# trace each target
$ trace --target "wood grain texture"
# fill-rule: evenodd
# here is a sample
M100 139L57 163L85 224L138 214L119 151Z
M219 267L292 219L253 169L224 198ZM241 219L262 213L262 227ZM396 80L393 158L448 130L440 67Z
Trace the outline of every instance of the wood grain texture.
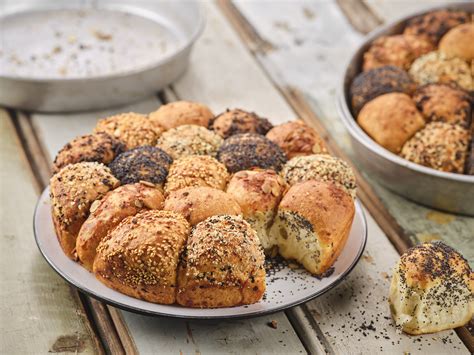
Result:
M0 207L0 268L2 272L0 293L2 302L0 302L0 353L11 354L62 352L99 353L103 351L87 322L87 318L79 300L62 279L51 270L39 253L35 244L31 222L38 191L34 187L32 175L14 126L6 111L0 109L0 179L1 183L0 196L2 203Z
M383 20L366 4L364 0L335 0L348 20L351 24L355 30L363 34L367 34L368 33L383 23Z

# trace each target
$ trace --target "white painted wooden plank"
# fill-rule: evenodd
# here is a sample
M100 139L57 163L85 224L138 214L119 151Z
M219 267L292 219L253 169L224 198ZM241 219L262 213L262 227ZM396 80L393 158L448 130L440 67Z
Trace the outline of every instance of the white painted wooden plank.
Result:
M0 354L27 354L65 351L91 353L99 351L85 323L86 317L72 296L69 287L44 261L36 247L32 230L32 217L37 195L33 187L31 175L12 124L6 112L0 109L0 241L0 268L1 272L0 303Z

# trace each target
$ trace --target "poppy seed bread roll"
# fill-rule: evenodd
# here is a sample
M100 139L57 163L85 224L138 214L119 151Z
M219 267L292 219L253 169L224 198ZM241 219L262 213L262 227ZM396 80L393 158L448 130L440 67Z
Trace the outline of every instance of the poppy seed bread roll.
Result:
M474 275L467 261L457 252L442 242L435 242L418 245L410 249L401 256L394 269L390 288L389 301L392 316L397 326L407 333L414 335L437 332L462 326L468 323L474 315Z
M268 120L268 119L260 117L253 112L249 112L239 109L228 110L216 117L210 124L210 128L225 139L235 134L250 133L265 135L273 126Z
M248 222L257 233L263 248L268 251L276 244L269 236L268 231L274 218L279 203L287 187L287 185L282 177L272 170L246 170L235 173L227 185L227 193L234 197L241 207L244 219Z
M177 286L177 271L179 259L185 245L190 229L188 222L178 214L167 211L150 210L140 212L134 216L130 216L126 218L102 240L97 249L97 253L93 267L94 275L107 286L127 295L154 303L169 304L175 303Z
M76 258L75 248L76 246L76 239L82 225L89 215L91 205L95 201L100 199L109 191L119 186L120 182L112 175L110 169L102 164L94 162L80 162L82 163L70 164L63 168L50 179L50 195L52 210L52 217L57 237L63 250L68 257L74 259Z
M149 114L150 120L167 130L183 125L195 125L202 126L207 128L211 119L215 116L208 107L200 103L185 101L176 101L162 106L157 110Z
M211 216L224 214L229 215L241 215L242 213L240 206L232 196L223 191L208 187L189 187L171 192L165 200L164 210L172 211L183 215L187 220L193 226Z
M193 229L188 239L186 249L179 267L177 302L181 305L188 307L203 308L229 307L254 303L259 301L263 296L265 289L265 280L264 255L256 233L245 220L238 216L222 215L211 217L200 223Z
M276 240L279 252L285 259L293 259L302 265L306 270L315 275L323 275L333 264L344 248L350 231L355 212L354 202L349 194L335 184L321 181L310 180L293 185L284 196L278 207L278 211L270 231L271 237Z
M283 165L287 160L286 156L279 146L265 137L261 135L249 133L234 135L226 139L220 148L217 155L217 159L225 165L230 173L234 173L243 170L248 170L253 168L270 169L280 171Z
M76 251L79 259L83 266L91 272L96 254L97 247L102 239L104 239L108 232L112 230L124 219L129 216L133 216L142 210L155 209L161 209L164 201L161 191L152 184L148 182L143 182L139 183L123 185L107 193L101 200L97 200L91 205L90 214L82 226L76 241Z

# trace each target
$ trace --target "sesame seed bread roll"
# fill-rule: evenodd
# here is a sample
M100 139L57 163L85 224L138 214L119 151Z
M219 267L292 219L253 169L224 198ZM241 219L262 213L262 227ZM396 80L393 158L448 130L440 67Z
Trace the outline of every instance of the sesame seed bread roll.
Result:
M112 230L124 219L129 216L133 216L142 210L155 209L162 209L164 198L160 190L152 184L148 182L143 182L139 183L123 185L108 193L100 200L96 200L91 206L89 216L82 226L76 241L76 251L79 259L83 266L91 272L96 254L97 247L102 239L104 239L108 232Z
M267 138L277 144L283 151L286 155L288 159L290 159L296 156L324 153L328 153L323 140L316 131L307 125L301 120L296 120L276 126L269 131L266 135Z
M395 266L390 287L389 302L392 316L398 326L405 332L412 335L431 333L463 326L471 320L474 314L474 275L467 261L457 252L442 242L433 242L415 246L403 254Z
M219 114L210 124L210 128L225 139L235 134L248 133L254 133L264 135L274 126L265 118L260 117L253 112L249 112L239 109L235 109L231 110L227 109L224 113Z
M259 301L263 296L265 289L265 282L264 255L256 233L245 220L238 216L222 215L211 217L200 223L193 229L187 243L186 249L179 267L177 302L181 305L188 307L203 308L229 307L254 303Z
M310 180L293 185L284 196L279 206L277 215L270 230L270 235L277 243L281 255L286 259L293 259L302 265L306 270L315 275L322 275L330 268L342 251L346 243L351 227L355 212L354 202L349 194L335 184L321 181Z
M114 229L110 231L106 238L99 244L93 270L96 278L107 286L127 295L154 303L169 304L175 304L177 284L177 269L180 255L185 245L190 229L188 222L178 214L167 211L150 210L140 212L134 216L127 217Z
M167 130L183 125L199 125L207 128L211 119L215 116L208 107L200 103L185 101L177 101L162 106L157 110L149 114L150 120Z
M185 217L192 226L193 226L211 216L223 214L232 215L241 215L242 213L240 206L232 196L223 191L208 187L188 187L170 193L165 201L164 210L172 211L180 214Z
M67 143L58 153L53 164L53 173L57 173L62 168L67 165L82 162L97 162L105 164L109 163L119 154L124 150L124 145L119 141L108 134L103 132L80 136Z
M205 186L214 188L224 190L229 178L229 175L225 166L214 158L210 156L198 155L190 155L192 156L183 157L176 160L171 164L165 187L165 193L168 194L171 192L187 187L192 187Z
M286 181L272 170L248 170L238 172L234 174L227 187L227 193L233 197L238 203L242 210L244 219L248 222L257 233L263 248L268 251L277 243L269 237L268 230L272 223L279 203L287 187Z
M63 168L50 179L50 197L52 209L52 217L57 237L63 250L68 257L75 259L76 255L75 249L76 243L76 239L82 225L88 216L91 205L96 200L100 199L109 191L119 186L120 182L112 175L109 168L102 164L95 162L80 162L82 163L70 164Z
M94 133L105 132L124 143L127 149L131 149L143 145L155 145L159 136L163 133L163 128L153 122L145 115L130 112L104 118L99 120L94 130Z

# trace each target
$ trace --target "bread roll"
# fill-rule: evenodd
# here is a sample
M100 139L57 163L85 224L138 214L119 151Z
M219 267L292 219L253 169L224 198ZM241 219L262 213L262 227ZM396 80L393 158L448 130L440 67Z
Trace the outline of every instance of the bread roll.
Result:
M183 125L195 125L202 126L207 128L211 119L215 116L208 107L200 103L185 101L177 101L162 106L157 110L149 114L150 120L167 130Z
M154 303L169 304L175 303L177 286L177 269L180 256L184 248L190 229L188 222L178 214L167 211L150 210L140 212L134 216L127 217L114 229L110 231L106 238L99 244L93 270L98 280L107 286L127 295Z
M274 218L278 205L287 187L285 180L272 170L246 170L235 173L227 186L227 193L231 195L238 203L241 207L244 219L248 222L257 233L263 248L267 251L276 244L268 235L268 231Z
M315 275L321 276L330 268L342 251L346 243L351 227L355 212L354 203L350 195L334 184L320 181L310 180L293 185L284 196L279 206L277 215L270 231L271 237L276 241L281 255L286 259L293 259L304 266L306 270Z
M344 161L336 157L334 157L327 155L317 154L303 157L296 157L288 161L284 166L281 172L281 174L289 185L293 185L300 182L312 180L331 182L342 188L354 198L356 197L356 179L353 171L349 165Z
M101 200L97 200L91 205L90 214L82 226L78 235L76 243L76 250L79 260L85 268L91 271L96 254L97 247L102 239L104 239L108 232L113 230L124 218L135 215L142 210L153 209L162 209L164 198L160 190L150 183L146 182L131 184L121 186L112 191L109 191Z
M161 127L154 123L145 115L130 112L108 117L99 120L94 130L95 133L101 132L105 132L124 143L127 149L131 149L143 145L155 145L163 130Z
M162 187L168 174L169 167L172 161L171 157L161 149L157 147L147 146L141 146L123 153L116 157L109 166L113 174L120 180L122 184L130 184L142 181L147 181Z
M220 148L217 155L217 159L225 165L230 173L234 173L241 170L247 170L252 168L271 169L279 172L287 159L280 147L265 137L261 135L249 133L234 135L226 139Z
M177 159L183 157L191 155L208 155L215 156L223 141L221 137L215 133L201 126L193 125L183 125L166 131L159 139L156 145L168 153L173 159Z
M255 133L265 135L273 126L268 120L268 119L260 117L253 112L249 112L239 109L228 110L228 109L216 117L211 123L210 128L222 137L227 138L235 134L248 133Z
M288 159L290 159L296 156L324 153L328 153L323 140L316 131L307 125L301 120L296 120L273 127L266 135L266 137L278 145L286 155Z
M412 248L402 255L395 268L393 273L389 296L390 309L396 324L405 332L413 335L437 332L462 326L470 321L474 313L474 275L467 261L457 252L442 242L420 244Z
M198 155L192 155L186 157L180 158L174 161L170 168L165 187L165 193L168 194L171 192L187 187L192 187L205 186L214 188L224 190L228 180L229 176L225 166L214 158L210 156Z
M379 96L365 105L360 112L357 118L357 122L368 135L383 147L394 153L399 153L403 145L413 135L424 126L425 120L418 111L413 101L408 95L401 93L390 93Z
M124 145L119 141L108 134L103 132L80 136L65 145L58 153L53 164L53 173L57 173L62 168L67 165L82 162L97 162L105 164L109 163L119 154L125 149Z
M210 216L225 214L230 215L241 215L242 211L239 205L232 196L223 191L208 187L190 187L171 192L165 200L164 210L172 211L180 214L184 216L192 226L197 224Z
M57 237L63 250L68 257L75 259L76 255L75 249L77 236L82 225L88 216L90 207L94 201L102 198L108 191L117 187L121 184L111 173L109 168L102 164L94 162L80 162L82 163L70 164L63 168L50 179L50 195L52 210L52 217Z
M200 223L193 229L187 242L186 251L179 268L177 302L181 305L188 307L205 308L228 307L255 303L261 299L265 290L265 280L264 255L255 231L250 226L242 217L223 215L211 217Z
M457 57L465 60L470 61L474 60L474 23L466 23L453 28L447 34L443 36L439 44L439 50L444 53L449 57Z

